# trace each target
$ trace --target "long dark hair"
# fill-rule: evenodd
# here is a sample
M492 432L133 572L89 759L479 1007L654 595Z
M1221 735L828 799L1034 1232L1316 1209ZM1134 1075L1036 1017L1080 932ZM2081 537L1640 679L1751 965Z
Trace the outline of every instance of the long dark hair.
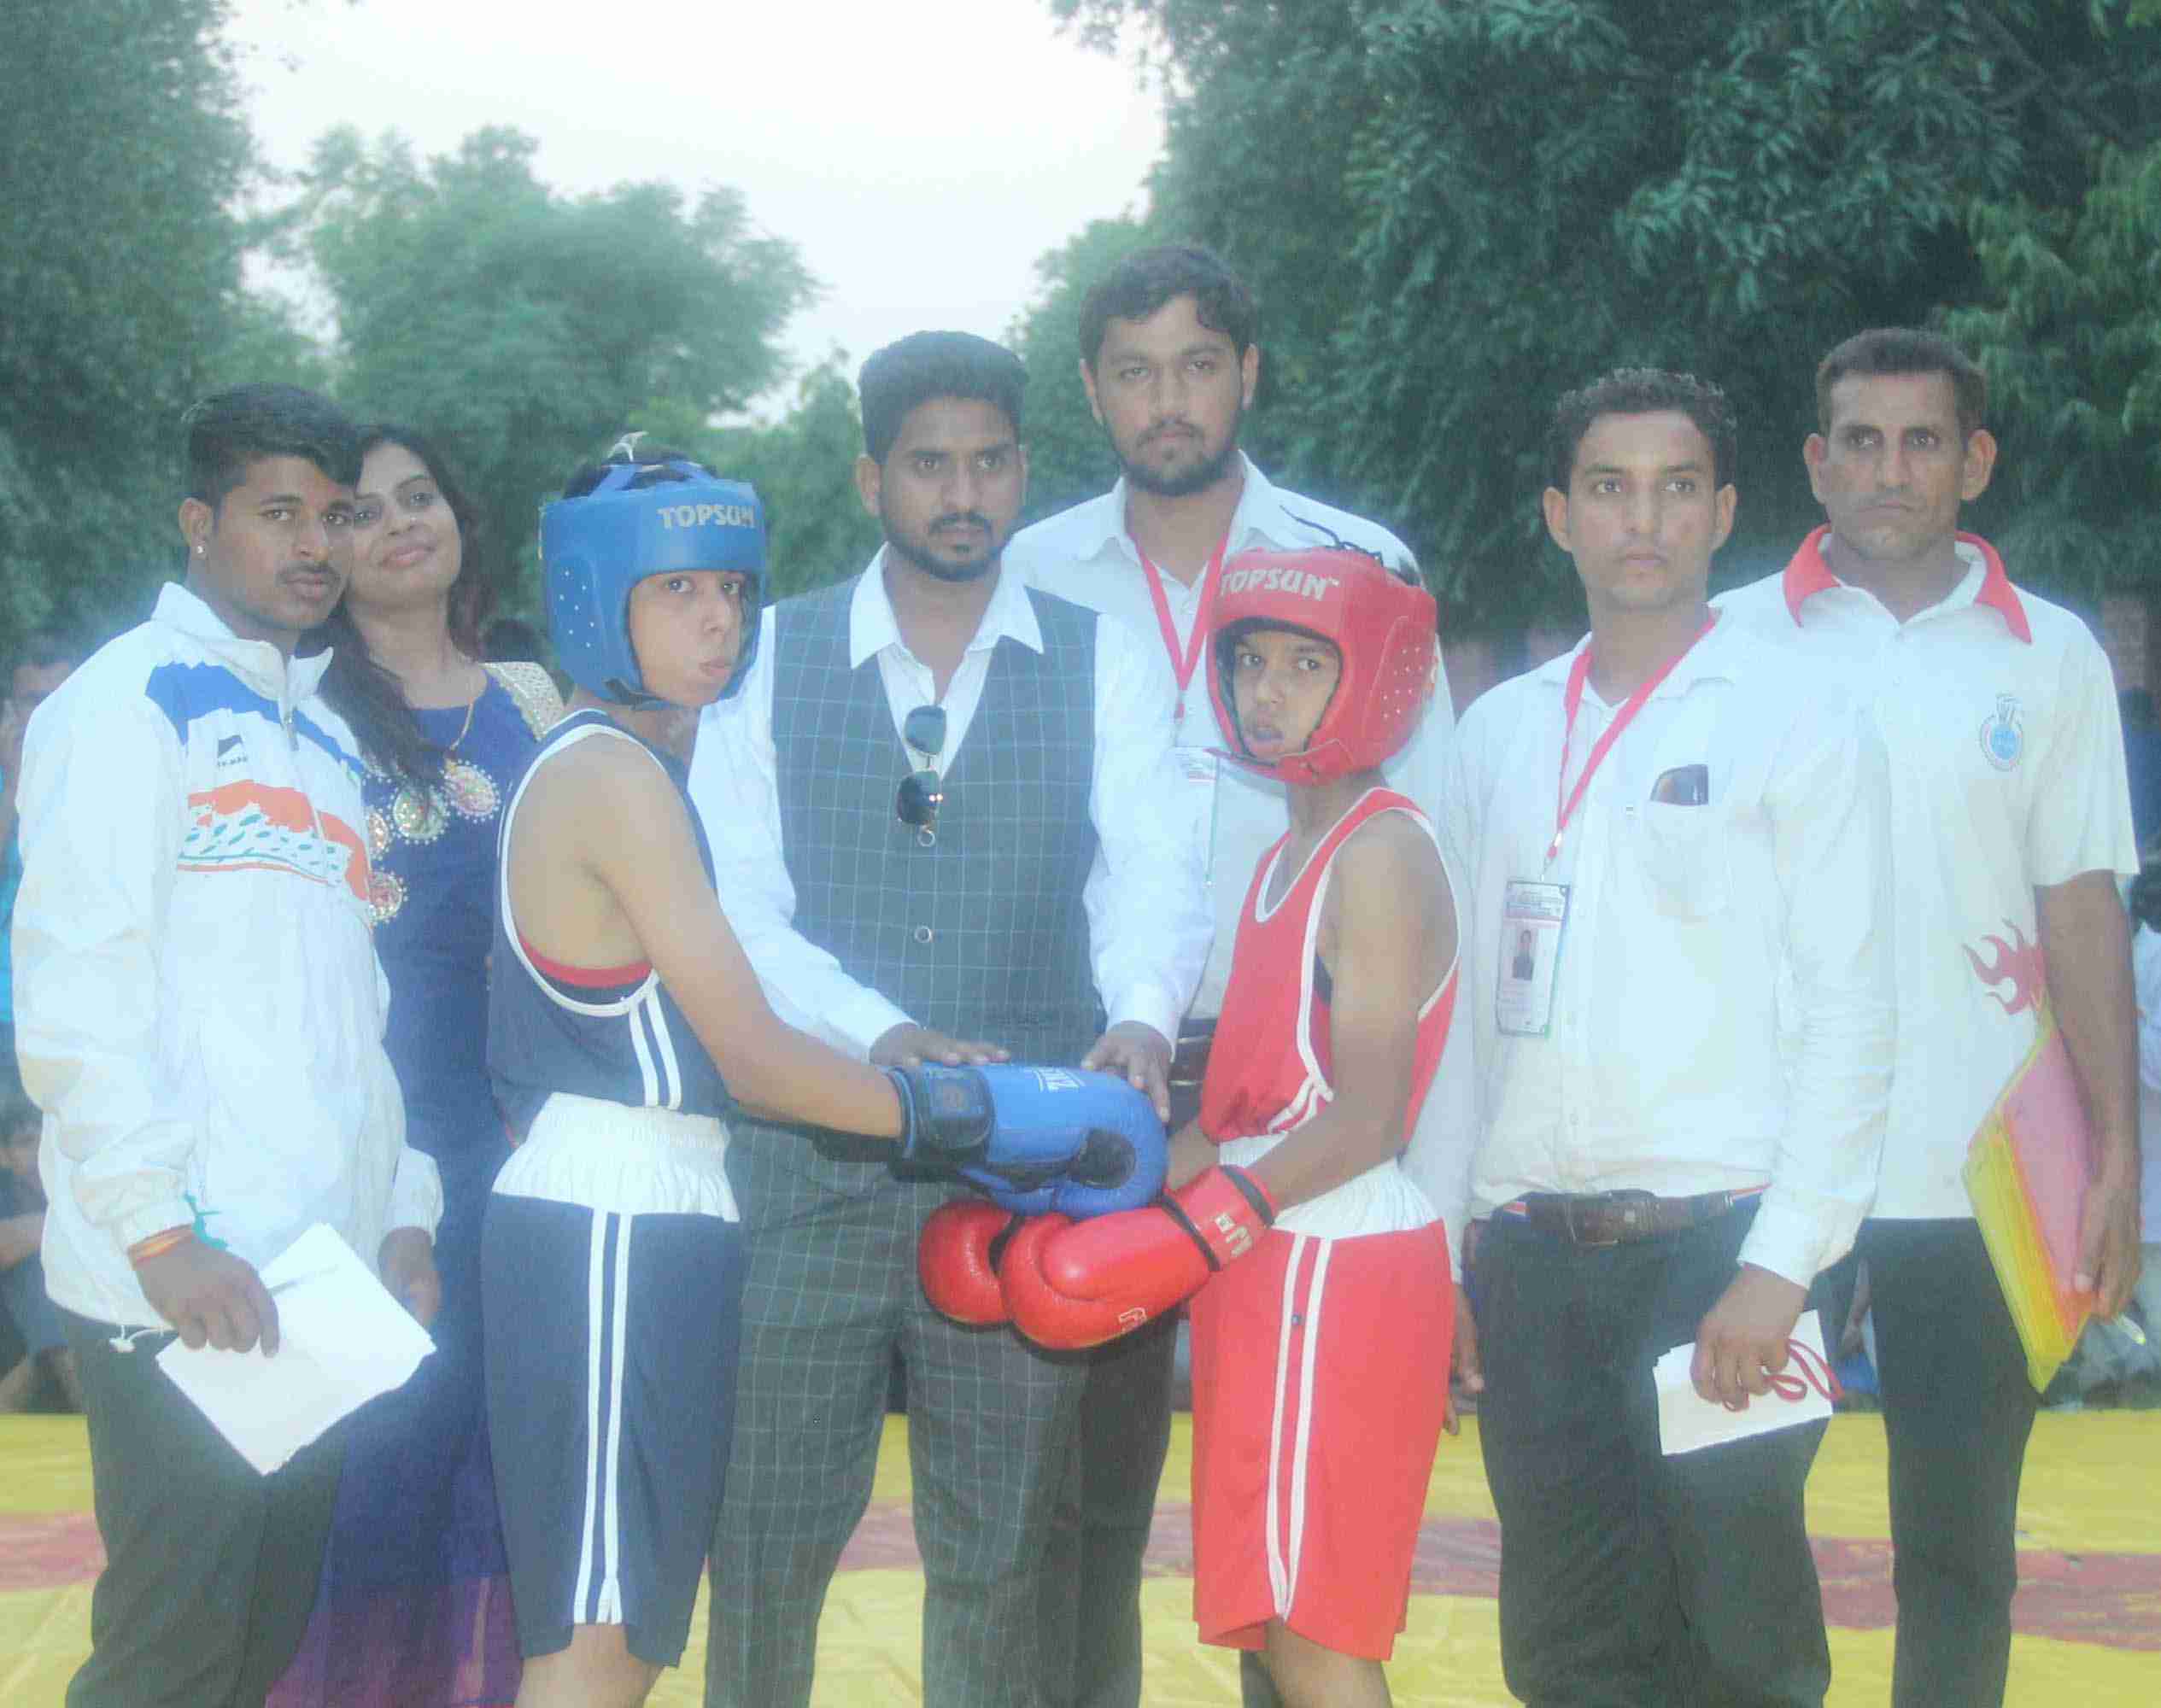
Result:
M327 645L333 653L319 687L324 698L350 726L364 752L381 768L408 781L430 784L441 778L445 752L423 733L396 677L373 658L350 615L344 598L327 618L305 638L301 650L312 652ZM449 589L448 623L452 640L469 658L482 658L480 628L495 600L495 584L484 563L486 543L483 519L448 461L422 434L409 427L382 422L361 429L362 456L387 443L405 449L420 462L439 490L459 529L461 566Z

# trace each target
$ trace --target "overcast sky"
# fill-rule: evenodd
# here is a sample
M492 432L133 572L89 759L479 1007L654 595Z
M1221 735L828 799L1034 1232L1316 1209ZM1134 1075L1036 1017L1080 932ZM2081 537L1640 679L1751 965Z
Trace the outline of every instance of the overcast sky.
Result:
M507 124L539 139L536 170L549 184L574 192L650 178L740 188L758 225L794 243L827 295L789 326L786 340L800 366L840 345L857 361L891 338L931 325L999 336L1033 295L1034 261L1094 219L1142 209L1142 179L1162 143L1159 104L1130 65L1087 50L1056 30L1044 0L940 0L911 9L860 0L777 0L777 3L563 4L559 0L234 0L234 23L255 132L274 165L300 167L315 137L338 124L404 133L424 155L446 152L483 125Z

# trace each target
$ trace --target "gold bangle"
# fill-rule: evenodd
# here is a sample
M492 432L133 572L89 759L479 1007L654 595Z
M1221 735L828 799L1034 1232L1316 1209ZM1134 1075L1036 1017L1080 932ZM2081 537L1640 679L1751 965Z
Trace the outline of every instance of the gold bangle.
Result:
M194 1238L192 1224L172 1227L147 1237L126 1249L130 1264L138 1266L145 1261L161 1255Z

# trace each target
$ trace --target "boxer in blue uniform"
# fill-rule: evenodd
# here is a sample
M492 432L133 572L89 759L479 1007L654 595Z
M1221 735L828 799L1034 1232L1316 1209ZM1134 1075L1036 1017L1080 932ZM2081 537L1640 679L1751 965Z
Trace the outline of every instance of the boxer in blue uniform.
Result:
M1106 1143L1161 1166L1162 1130L1145 1096L1107 1074L1040 1075L1026 1067L876 1068L841 1056L776 1018L717 904L710 856L668 740L682 714L734 692L749 664L765 579L763 518L755 494L679 457L619 449L614 460L582 471L542 515L542 546L553 639L577 692L517 784L505 810L489 1032L490 1072L518 1145L495 1184L483 1242L489 1417L525 1672L518 1704L635 1705L681 1655L729 1457L741 1254L724 1163L728 1117L739 1103L764 1114L896 1140L896 1162L1024 1194L1064 1171L1103 1167Z

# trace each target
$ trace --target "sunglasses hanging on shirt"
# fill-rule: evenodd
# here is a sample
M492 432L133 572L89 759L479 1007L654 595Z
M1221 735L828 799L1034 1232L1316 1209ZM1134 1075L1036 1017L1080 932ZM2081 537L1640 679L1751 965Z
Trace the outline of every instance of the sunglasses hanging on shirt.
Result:
M928 846L934 841L936 816L946 798L946 789L939 771L927 767L912 772L899 781L895 796L895 814L901 823L917 830L918 842ZM903 723L903 739L909 748L934 761L942 752L946 730L946 713L942 705L925 704L909 711Z

